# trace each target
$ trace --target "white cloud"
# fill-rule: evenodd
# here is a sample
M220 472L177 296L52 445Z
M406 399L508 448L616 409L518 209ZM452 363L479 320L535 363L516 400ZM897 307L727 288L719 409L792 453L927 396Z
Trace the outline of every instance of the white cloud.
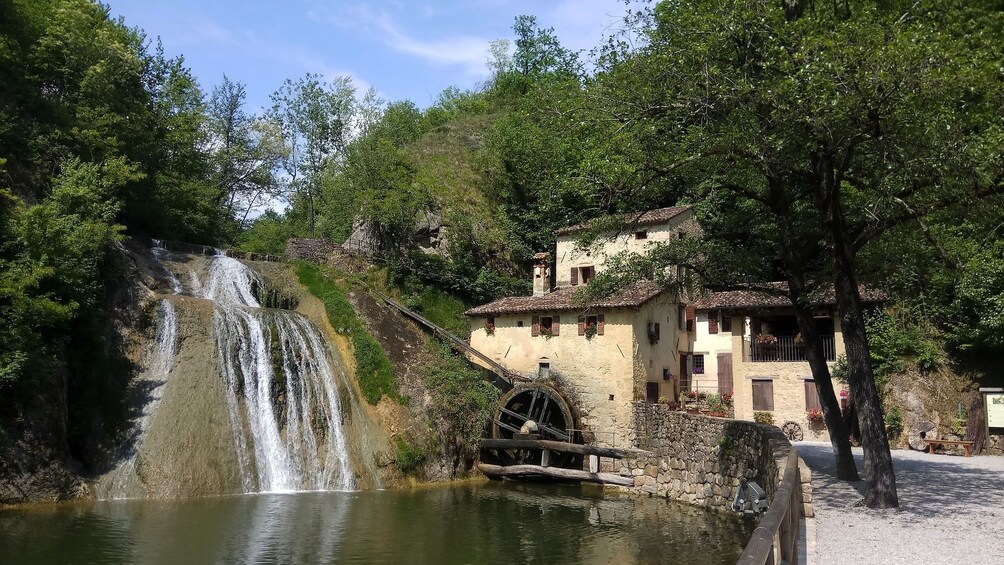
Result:
M395 51L416 57L436 66L460 66L468 75L481 76L487 74L486 67L487 53L490 39L468 35L458 35L431 39L421 38L404 30L385 10L361 4L342 8L336 12L329 12L326 18L329 22L341 28L362 31L376 38ZM428 5L413 5L410 10L414 19L428 20L436 14L436 10Z

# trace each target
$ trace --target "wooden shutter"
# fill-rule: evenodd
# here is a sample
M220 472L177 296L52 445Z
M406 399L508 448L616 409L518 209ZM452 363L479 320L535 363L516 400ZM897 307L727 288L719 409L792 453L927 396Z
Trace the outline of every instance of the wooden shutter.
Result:
M718 382L719 394L733 393L733 378L732 353L717 353L717 360Z
M654 323L654 329L655 339L658 343L661 337L660 324L661 323L658 322Z
M582 337L585 333L585 329L586 321L585 317L579 315L578 320L578 335Z
M680 358L680 364L679 381L681 390L686 391L690 389L689 367L688 358L688 354L684 353L681 353Z
M804 383L805 405L805 409L807 412L816 410L821 411L821 405L819 401L817 389L813 380L805 380Z
M695 309L692 307L686 307L686 331L690 332L694 331Z
M551 328L552 336L558 336L560 332L560 316L555 315L557 316L553 316Z
M719 312L715 311L708 311L709 329L709 334L717 334L719 330L718 317Z
M597 335L604 335L604 315L600 314L597 317Z
M574 285L578 285L578 268L572 266L570 274L571 284L571 285L576 286Z
M753 409L759 411L771 411L774 409L773 398L773 389L771 380L752 380L753 404Z
M531 336L539 336L540 330L540 323L539 316L532 316L531 331Z

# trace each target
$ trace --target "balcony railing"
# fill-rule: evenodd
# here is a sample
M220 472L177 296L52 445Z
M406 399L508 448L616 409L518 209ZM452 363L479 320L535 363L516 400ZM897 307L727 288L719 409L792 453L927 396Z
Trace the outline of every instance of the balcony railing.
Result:
M747 362L803 362L807 360L804 345L793 336L775 336L775 340L769 343L757 342L748 337L744 338L743 351L743 360ZM834 336L821 336L824 355L827 361L836 361L836 354Z

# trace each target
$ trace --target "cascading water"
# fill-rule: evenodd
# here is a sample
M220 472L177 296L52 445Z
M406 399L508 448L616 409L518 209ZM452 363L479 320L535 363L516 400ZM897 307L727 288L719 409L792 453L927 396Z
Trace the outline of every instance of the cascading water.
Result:
M174 304L169 299L162 299L159 304L160 316L153 347L147 357L146 367L139 381L143 385L136 387L135 394L142 394L143 411L133 425L130 441L125 442L117 457L119 462L106 484L105 497L115 499L136 496L142 489L137 476L136 460L138 452L151 418L161 399L164 385L174 364L178 346L178 321ZM159 264L169 275L173 293L178 295L181 291L181 286L177 279L163 261L169 252L156 242L153 253Z
M336 379L320 331L304 316L292 311L263 309L256 296L264 284L256 273L238 260L219 254L212 258L206 283L202 286L201 295L215 303L213 326L217 346L219 371L227 386L227 410L245 491L348 490L354 487L344 429L341 403L335 385Z
M95 486L99 498L167 497L212 494L322 490L347 490L379 484L368 443L360 442L371 430L336 351L329 351L322 331L300 312L269 307L278 302L288 306L292 300L277 295L258 271L222 253L210 257L171 252L155 241L151 271L161 280L156 309L157 329L125 400L133 424L120 449L112 456L112 468L98 479Z

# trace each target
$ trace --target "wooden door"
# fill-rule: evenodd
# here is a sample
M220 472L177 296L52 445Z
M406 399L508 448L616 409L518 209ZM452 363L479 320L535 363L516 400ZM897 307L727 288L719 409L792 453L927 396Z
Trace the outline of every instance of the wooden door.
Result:
M647 382L646 385L646 401L650 403L656 403L659 398L659 383L655 382Z
M717 360L718 384L719 394L733 393L733 378L732 353L717 353Z

